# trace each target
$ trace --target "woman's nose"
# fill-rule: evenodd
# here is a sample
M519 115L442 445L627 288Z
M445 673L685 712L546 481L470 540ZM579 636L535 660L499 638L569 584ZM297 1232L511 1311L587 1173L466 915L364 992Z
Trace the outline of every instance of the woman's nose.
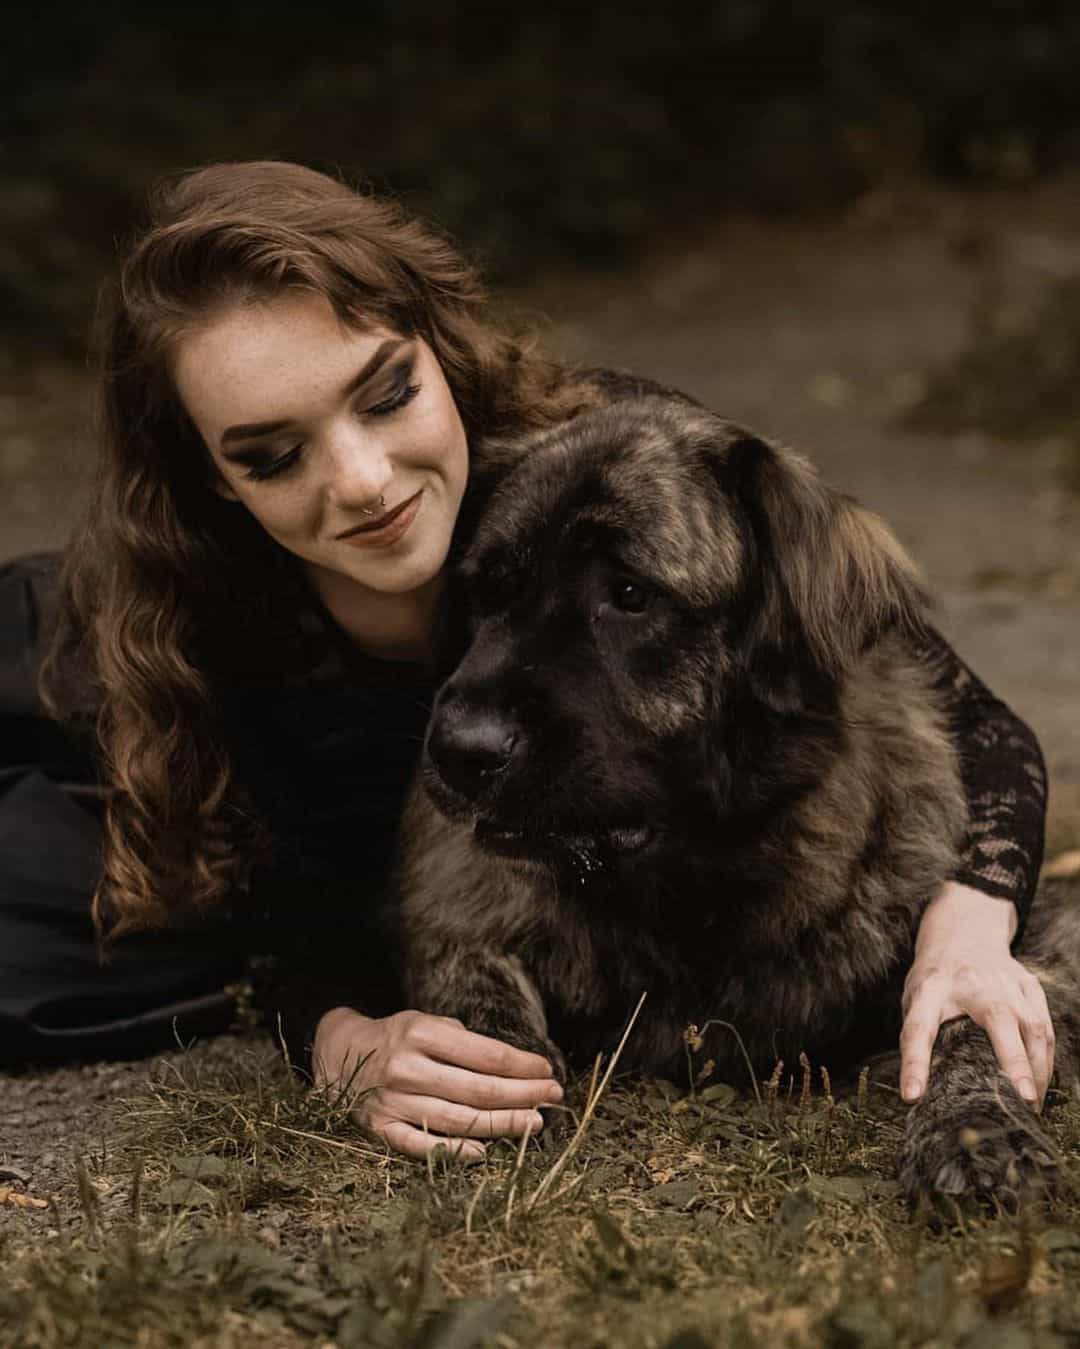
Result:
M385 448L376 437L362 436L354 432L340 434L332 447L331 460L331 491L336 503L344 507L363 507L385 495L393 479L393 465Z

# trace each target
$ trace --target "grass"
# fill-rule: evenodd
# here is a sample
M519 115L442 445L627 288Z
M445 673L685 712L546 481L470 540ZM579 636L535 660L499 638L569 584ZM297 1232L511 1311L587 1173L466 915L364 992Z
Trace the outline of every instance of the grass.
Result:
M704 1345L949 1346L983 1349L1077 1344L1080 1317L1071 1288L1080 1276L1080 1200L1070 1188L1047 1209L1012 1216L953 1206L910 1214L892 1179L903 1114L893 1093L870 1078L849 1099L833 1099L826 1074L806 1063L747 1092L704 1073L690 1094L664 1083L593 1079L577 1084L570 1125L526 1148L497 1143L480 1166L406 1163L372 1146L331 1103L297 1086L270 1045L249 1035L159 1062L140 1093L119 1110L98 1150L72 1161L72 1183L47 1212L26 1211L23 1240L8 1236L0 1304L0 1345L52 1349L56 1346L418 1346L422 1349L573 1345L697 1349ZM1054 1133L1072 1170L1080 1165L1080 1106L1066 1101L1052 1114Z

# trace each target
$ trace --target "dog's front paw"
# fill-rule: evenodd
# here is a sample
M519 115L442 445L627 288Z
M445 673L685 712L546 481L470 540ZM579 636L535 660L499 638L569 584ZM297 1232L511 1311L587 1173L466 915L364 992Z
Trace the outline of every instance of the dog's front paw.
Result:
M480 1023L465 1021L469 1029L528 1053L537 1055L545 1059L551 1064L553 1076L562 1086L566 1085L568 1075L565 1057L560 1049L546 1034L538 1032L526 1025L503 1018Z
M912 1204L925 1195L974 1196L1012 1208L1024 1197L1053 1190L1058 1176L1057 1151L1036 1114L1006 1079L999 1077L989 1090L949 1099L945 1092L930 1092L914 1105L908 1115L899 1168L900 1184Z

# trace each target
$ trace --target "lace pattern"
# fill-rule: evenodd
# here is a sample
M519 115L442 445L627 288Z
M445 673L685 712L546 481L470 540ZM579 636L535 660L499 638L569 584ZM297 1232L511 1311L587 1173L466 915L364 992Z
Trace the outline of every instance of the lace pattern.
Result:
M1043 852L1047 786L1045 765L1036 737L1029 727L992 693L934 629L928 629L915 650L932 675L934 686L946 697L950 728L959 753L962 781L969 808L969 828L955 880L992 895L1014 902L1022 929L1036 888Z

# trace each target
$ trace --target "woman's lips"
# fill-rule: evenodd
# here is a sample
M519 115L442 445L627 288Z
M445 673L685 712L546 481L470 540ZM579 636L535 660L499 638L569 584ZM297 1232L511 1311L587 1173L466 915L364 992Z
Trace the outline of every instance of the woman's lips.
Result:
M422 489L399 506L376 521L358 526L338 536L338 540L352 547L369 548L387 547L400 539L411 525L419 509L422 493Z

